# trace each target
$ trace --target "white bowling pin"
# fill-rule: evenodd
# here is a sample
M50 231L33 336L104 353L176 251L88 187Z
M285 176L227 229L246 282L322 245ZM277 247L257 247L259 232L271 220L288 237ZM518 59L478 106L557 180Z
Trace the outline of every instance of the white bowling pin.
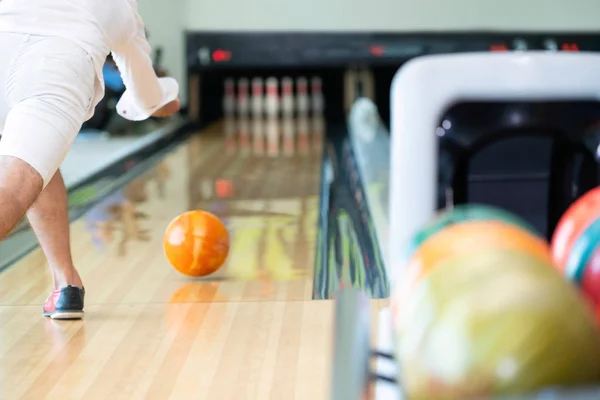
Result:
M267 140L267 151L269 156L274 157L279 156L279 120L275 118L268 118L266 124L266 129L265 129Z
M265 131L264 122L262 118L254 118L252 122L252 130L253 150L254 154L259 155L264 154L265 146L265 139L264 141Z
M240 78L238 81L238 90L237 99L238 115L241 117L246 117L248 113L249 109L249 83L247 78Z
M273 77L269 77L266 81L266 91L265 106L265 110L268 116L275 117L278 115L279 108L279 104L278 83L277 79Z
M293 80L289 77L284 77L281 82L282 91L281 98L281 110L284 117L289 118L293 117L294 109L294 103Z
M235 109L236 103L234 82L233 78L227 78L224 82L223 108L224 116L227 117L231 117L235 113Z
M263 115L264 102L263 83L263 79L259 77L255 77L252 81L252 112L254 117L257 118Z
M309 120L306 115L302 115L298 117L298 149L300 153L305 154L309 152L310 146L310 139L309 135L310 131Z
M250 138L249 121L248 117L240 117L238 120L238 135L240 148L245 154L250 150L251 146Z
M306 77L299 77L296 81L296 108L299 115L306 115L309 110L308 83Z
M283 118L282 121L283 150L286 156L293 156L295 149L295 122L293 118Z
M231 154L235 151L236 147L236 122L233 117L229 116L230 117L225 117L224 122L225 139L226 149L227 153Z
M312 128L311 126L312 137L312 141L313 149L318 150L322 149L323 145L324 136L325 128L325 121L322 115L314 115L311 120Z
M324 99L322 89L322 81L320 77L313 77L311 80L311 91L312 109L313 115L322 114L324 109Z

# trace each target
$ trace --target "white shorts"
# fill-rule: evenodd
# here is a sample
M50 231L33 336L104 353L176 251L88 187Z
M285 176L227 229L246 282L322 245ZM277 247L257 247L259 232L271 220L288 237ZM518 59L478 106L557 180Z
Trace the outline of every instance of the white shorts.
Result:
M65 39L13 33L0 33L0 115L0 154L19 158L34 168L41 176L45 187L61 165L77 135L92 105L94 95L95 71L92 59L82 48Z

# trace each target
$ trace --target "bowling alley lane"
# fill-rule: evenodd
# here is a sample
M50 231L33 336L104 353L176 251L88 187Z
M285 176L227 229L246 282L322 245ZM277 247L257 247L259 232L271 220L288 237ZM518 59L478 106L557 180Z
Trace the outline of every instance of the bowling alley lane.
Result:
M110 303L225 301L306 300L311 299L321 163L320 137L312 136L313 141L303 150L296 149L298 140L288 146L284 155L283 140L269 147L267 137L247 136L238 129L233 130L224 122L219 122L199 135L194 135L146 172L115 193L111 194L81 218L71 223L75 262L83 273L88 293L87 304ZM212 276L204 279L193 279L179 274L168 265L162 249L162 235L169 221L179 214L192 209L206 210L220 217L230 232L231 250L226 264ZM17 276L31 273L32 265L36 265L32 281L23 283L32 287L3 287L0 298L4 304L27 303L37 304L47 293L48 274L40 264L43 258L39 248L0 276L0 286L15 282ZM33 286L40 291L31 297ZM264 149L260 148L259 140L264 140Z
M323 138L311 131L306 138L284 143L284 136L268 139L268 127L247 135L242 124L221 121L194 135L124 187L109 196L71 224L74 259L86 286L86 314L83 321L51 321L41 316L41 307L51 288L50 275L40 248L34 251L0 274L0 398L169 398L282 398L295 391L299 399L322 399L327 394L328 376L329 333L333 319L332 301L311 301ZM181 275L170 266L163 254L162 239L165 227L175 216L189 209L205 209L220 217L230 231L231 249L227 263L213 276L197 280ZM282 126L270 129L282 133Z

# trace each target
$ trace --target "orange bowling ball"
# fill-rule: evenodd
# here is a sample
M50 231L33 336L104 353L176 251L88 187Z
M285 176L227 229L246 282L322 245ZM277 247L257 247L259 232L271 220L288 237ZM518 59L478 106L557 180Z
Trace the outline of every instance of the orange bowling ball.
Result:
M201 277L209 275L218 270L224 263L228 255L230 245L228 232L221 220L209 212L198 210L184 212L173 220L166 229L163 240L164 251L169 262L176 270L185 275L195 277Z

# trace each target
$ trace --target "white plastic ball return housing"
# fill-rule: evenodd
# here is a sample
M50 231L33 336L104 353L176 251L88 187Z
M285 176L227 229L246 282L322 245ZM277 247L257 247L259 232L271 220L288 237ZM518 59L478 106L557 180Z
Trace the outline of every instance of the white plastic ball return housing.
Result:
M600 101L600 54L591 53L541 52L471 53L420 57L408 62L398 71L393 80L391 90L391 146L389 206L388 268L389 276L396 276L401 265L402 250L414 233L432 218L436 210L438 154L438 138L435 133L445 112L452 106L460 102L496 101L511 102L572 101Z

